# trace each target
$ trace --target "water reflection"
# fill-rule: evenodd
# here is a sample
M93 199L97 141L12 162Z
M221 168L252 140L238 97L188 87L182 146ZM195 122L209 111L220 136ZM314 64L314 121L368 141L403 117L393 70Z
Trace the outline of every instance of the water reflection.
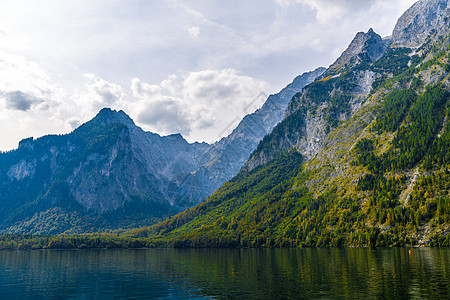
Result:
M404 248L394 249L197 249L184 250L170 249L144 250L94 250L72 251L22 251L0 252L0 299L27 298L158 298L163 299L212 297L216 298L269 299L406 299L450 299L449 269L450 271L450 249L413 249L411 254Z

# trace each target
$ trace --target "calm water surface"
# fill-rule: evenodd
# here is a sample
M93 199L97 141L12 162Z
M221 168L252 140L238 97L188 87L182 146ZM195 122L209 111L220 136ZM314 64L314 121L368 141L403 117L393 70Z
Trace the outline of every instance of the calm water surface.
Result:
M68 251L0 251L0 299L123 299L177 299L181 298L200 299L214 298L223 299L450 299L450 249L413 249L409 255L409 249L394 249L194 249L188 250L168 249L146 250L90 250Z

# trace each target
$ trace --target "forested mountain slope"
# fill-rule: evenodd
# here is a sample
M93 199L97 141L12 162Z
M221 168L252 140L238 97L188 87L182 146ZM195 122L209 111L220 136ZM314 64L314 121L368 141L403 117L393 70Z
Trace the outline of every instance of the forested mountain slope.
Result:
M344 53L321 78L308 86L291 100L284 119L260 143L242 171L203 203L152 227L129 232L131 236L149 236L156 242L179 247L208 246L398 246L408 244L450 245L450 239L450 150L449 95L450 47L449 4L447 0L418 1L400 18L390 39L382 39L371 30L366 33L359 33Z

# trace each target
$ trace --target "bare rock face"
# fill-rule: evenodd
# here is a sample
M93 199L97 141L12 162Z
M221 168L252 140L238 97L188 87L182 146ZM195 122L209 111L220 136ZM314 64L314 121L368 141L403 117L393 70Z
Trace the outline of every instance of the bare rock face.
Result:
M329 68L326 72L325 76L337 74L344 69L354 66L363 61L371 63L379 59L384 53L388 47L390 42L389 40L383 40L381 36L374 32L371 27L367 33L361 32L357 33L355 37L347 48L336 61Z
M393 46L398 47L417 48L421 46L431 34L443 35L449 32L450 4L448 0L420 0L404 13L398 21L393 31L392 40L393 38Z

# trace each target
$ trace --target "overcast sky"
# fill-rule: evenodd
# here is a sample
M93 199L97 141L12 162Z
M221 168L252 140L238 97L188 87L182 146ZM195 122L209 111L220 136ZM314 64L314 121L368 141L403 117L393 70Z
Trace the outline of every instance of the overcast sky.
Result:
M193 0L189 1L169 0L16 0L0 1L0 151L16 148L20 139L32 136L36 138L49 133L66 133L92 118L103 107L125 110L143 129L164 135L179 132L188 140L213 142L229 132L243 116L263 104L263 96L275 93L292 81L295 76L320 66L329 66L347 46L358 31L366 31L371 27L382 36L390 35L397 19L416 0Z

